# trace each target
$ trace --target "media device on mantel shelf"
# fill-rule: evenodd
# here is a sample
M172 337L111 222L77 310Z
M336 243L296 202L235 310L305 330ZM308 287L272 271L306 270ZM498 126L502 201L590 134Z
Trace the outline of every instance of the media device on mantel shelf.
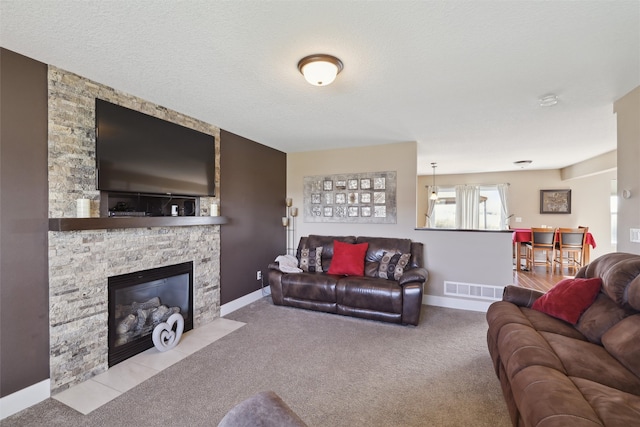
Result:
M213 136L96 98L95 108L96 126L96 151L97 189L110 192L138 193L180 196L215 196L215 140Z

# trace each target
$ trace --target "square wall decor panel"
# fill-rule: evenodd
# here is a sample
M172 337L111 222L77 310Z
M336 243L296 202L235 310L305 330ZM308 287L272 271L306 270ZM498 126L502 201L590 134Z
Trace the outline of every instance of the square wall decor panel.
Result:
M393 224L397 222L396 194L397 190L397 174L394 170L383 172L353 173L311 176L304 177L304 183L303 218L305 222L363 223L386 223Z

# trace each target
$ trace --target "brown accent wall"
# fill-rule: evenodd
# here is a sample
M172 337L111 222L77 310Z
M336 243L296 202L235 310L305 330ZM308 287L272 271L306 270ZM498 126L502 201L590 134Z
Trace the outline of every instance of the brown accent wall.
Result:
M47 65L33 60L8 50L0 48L0 398L49 378L48 269L47 234L48 222L47 167Z
M261 283L256 278L256 271L261 270L264 278L266 275L267 265L279 255L285 253L286 235L280 219L285 214L286 180L286 154L221 129L221 179L220 186L221 214L229 218L231 222L221 227L221 241L220 245L221 261L221 305L260 289Z

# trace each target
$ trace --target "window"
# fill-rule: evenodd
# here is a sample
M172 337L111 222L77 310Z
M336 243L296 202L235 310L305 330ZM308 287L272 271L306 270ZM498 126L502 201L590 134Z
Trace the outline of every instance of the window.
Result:
M480 210L480 220L479 229L496 230L503 229L503 225L505 224L505 220L502 211L500 196L496 186L480 187L480 196L481 200L479 208Z
M438 197L433 212L432 228L448 228L452 229L455 228L456 207L455 198L455 190L452 188L444 188L438 190Z
M503 229L506 222L505 215L503 212L500 192L497 185L483 185L481 186L458 186L458 191L453 187L440 187L438 190L438 197L433 210L430 226L434 228L443 228L454 229L459 228L489 230L499 230ZM460 210L463 209L463 205L460 187L471 188L472 191L478 191L478 195L473 195L470 200L474 200L477 197L478 202L469 207L468 211L463 214ZM466 223L472 226L459 224L466 224L460 219L466 215ZM469 201L469 196L465 198Z

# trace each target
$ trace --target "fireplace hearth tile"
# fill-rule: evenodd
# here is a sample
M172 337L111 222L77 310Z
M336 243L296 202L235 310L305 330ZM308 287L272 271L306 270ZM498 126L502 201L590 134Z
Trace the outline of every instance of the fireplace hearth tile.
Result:
M244 323L222 318L219 318L212 322L199 328L194 329L183 335L183 336L180 342L174 349L177 351L187 355L192 354L244 325Z
M91 380L88 380L57 394L51 397L85 415L89 413L121 395L122 393L107 386Z
M186 332L176 347L166 352L160 352L154 347L113 366L106 372L52 396L55 399L85 415L114 399L147 379L185 358L189 355L210 344L245 325L245 323L223 318L218 318L211 322Z
M199 328L194 329L189 332L189 337L195 339L201 340L207 345L221 338L245 325L245 323L224 318L219 318L212 322Z
M105 372L92 378L92 380L105 385L120 392L125 392L136 386L159 372L160 371L132 361L129 363L121 363L113 366Z
M160 352L154 347L132 357L123 363L130 361L147 367L153 369L160 371L169 367L187 357L187 354L177 351L178 347L166 352Z

